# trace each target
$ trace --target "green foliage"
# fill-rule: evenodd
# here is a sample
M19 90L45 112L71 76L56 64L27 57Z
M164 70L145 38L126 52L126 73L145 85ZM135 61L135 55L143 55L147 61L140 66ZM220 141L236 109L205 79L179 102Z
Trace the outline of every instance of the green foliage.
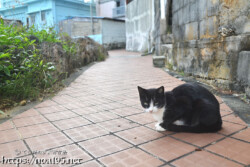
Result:
M50 30L48 32L44 30L40 31L34 29L34 27L28 30L19 27L5 26L1 19L0 28L0 89L0 93L2 97L13 98L11 99L18 100L28 98L33 99L38 97L41 91L49 87L53 84L53 80L50 73L54 70L53 64L49 62L44 62L39 50L37 49L35 44L36 40L30 40L28 36L32 35L36 36L40 41L55 42L59 41L55 37L55 32Z
M75 55L77 51L76 48L76 43L72 42L72 40L70 36L66 33L62 33L61 35L60 33L60 39L62 39L61 44L62 42L63 48L66 52L68 55Z
M180 75L184 77L185 75L184 71L182 70L178 72L179 74Z
M101 48L98 48L98 54L97 61L104 61L106 58L105 54L103 53Z
M47 28L49 30L40 30L42 31L37 30L34 26L32 26L28 29L27 33L28 35L32 35L38 38L40 42L48 42L52 43L61 42L57 37L57 35L53 27Z
M173 65L169 63L166 63L166 66L169 70L173 70Z

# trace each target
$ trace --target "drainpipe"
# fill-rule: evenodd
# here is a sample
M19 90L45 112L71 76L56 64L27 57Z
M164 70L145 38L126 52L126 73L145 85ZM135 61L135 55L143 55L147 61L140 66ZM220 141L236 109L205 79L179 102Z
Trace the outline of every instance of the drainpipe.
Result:
M92 35L94 35L94 30L93 19L92 6L93 0L91 0L90 8L91 22L92 31Z

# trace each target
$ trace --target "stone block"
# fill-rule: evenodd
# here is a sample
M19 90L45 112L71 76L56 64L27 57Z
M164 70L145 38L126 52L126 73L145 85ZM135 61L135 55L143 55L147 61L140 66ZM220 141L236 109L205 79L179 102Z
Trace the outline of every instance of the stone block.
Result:
M238 65L237 70L237 80L240 82L244 85L246 85L250 86L250 51L243 51L239 53Z
M198 7L199 13L199 19L202 20L207 17L207 1L209 0L198 0L199 1L198 4L199 9Z
M186 24L185 27L185 40L194 40L198 39L198 22L191 22L193 23Z
M200 36L201 40L203 38L214 38L218 36L218 21L216 17L217 16L212 16L214 17L210 17L206 19L203 19L200 23Z
M161 36L161 43L164 44L172 44L173 42L173 34L164 34L162 35Z
M188 14L189 18L190 23L191 22L198 21L199 15L198 11L198 7L197 4L198 6L198 1L195 1L189 5L189 16Z
M207 15L208 17L218 15L219 11L220 3L219 5L219 0L208 0L207 3Z
M164 67L165 65L165 56L153 56L153 65L156 67Z

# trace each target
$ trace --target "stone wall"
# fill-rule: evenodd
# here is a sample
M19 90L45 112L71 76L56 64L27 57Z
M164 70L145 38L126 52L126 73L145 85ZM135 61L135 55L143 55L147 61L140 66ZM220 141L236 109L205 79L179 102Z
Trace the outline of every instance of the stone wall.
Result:
M166 65L171 65L174 69L185 72L197 77L202 78L217 86L228 89L249 90L249 82L242 81L244 77L239 77L244 70L240 69L241 63L239 59L248 59L249 55L243 51L250 51L250 5L249 0L181 0L175 1L173 0L172 11L172 27L173 39L172 54L166 53ZM250 66L249 62L244 62L245 71L249 71Z

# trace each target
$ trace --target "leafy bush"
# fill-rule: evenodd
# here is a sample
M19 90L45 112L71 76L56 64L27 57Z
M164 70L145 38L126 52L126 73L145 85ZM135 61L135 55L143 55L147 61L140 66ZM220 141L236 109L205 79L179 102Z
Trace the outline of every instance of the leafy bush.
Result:
M33 26L29 31L24 28L9 26L5 26L2 19L1 21L0 26L0 90L0 94L2 98L10 98L14 100L19 100L27 98L32 99L36 99L43 90L49 87L53 84L53 80L50 74L50 72L54 70L53 64L49 62L45 62L36 46L36 40L29 40L30 35L33 35L39 38L40 41L56 42L59 40L55 38L55 32L42 30L42 31L35 30Z

